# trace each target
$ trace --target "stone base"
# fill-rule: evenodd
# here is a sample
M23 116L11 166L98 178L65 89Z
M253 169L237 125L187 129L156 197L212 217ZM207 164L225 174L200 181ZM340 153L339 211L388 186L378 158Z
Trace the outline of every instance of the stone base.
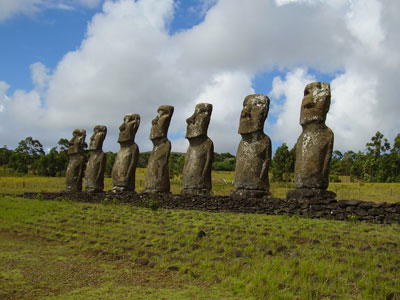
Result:
M114 193L129 192L136 192L133 190L128 189L130 188L120 186L114 186L111 191Z
M231 192L231 196L234 198L260 198L267 197L271 194L267 191L265 190L254 190L240 189L236 189L232 191Z
M336 199L336 195L334 192L321 189L294 189L296 190L291 190L287 192L286 198L289 200L303 201L318 200L334 200Z
M185 188L181 190L180 194L183 195L190 195L207 196L211 196L212 194L211 190L207 189L193 189Z
M90 188L86 188L85 191L85 192L92 193L99 193L103 192L103 189Z
M168 195L173 194L169 191L163 191L155 189L145 189L147 190L143 190L138 193L141 194L150 194L165 195L163 194Z
M80 187L73 187L67 186L65 190L61 191L67 193L82 192L82 187L78 188Z

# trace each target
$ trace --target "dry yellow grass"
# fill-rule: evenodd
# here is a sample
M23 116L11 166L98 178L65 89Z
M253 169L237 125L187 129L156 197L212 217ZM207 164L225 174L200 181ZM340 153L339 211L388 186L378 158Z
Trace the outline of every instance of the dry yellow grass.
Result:
M339 183L331 183L328 189L335 192L338 200L351 199L358 199L367 201L382 202L387 202L391 203L400 201L400 183L382 183L343 182ZM21 194L25 192L57 192L62 191L65 187L65 178L55 177L27 176L18 177L16 176L0 176L0 194ZM218 171L212 171L213 194L218 195L229 195L231 191L234 187L233 183L234 177L234 172ZM288 190L293 189L293 183L271 182L270 190L272 197L279 198L284 198ZM145 185L145 173L146 169L139 167L136 171L136 191L140 191L144 189ZM181 177L176 177L171 180L171 192L175 194L179 193L181 189ZM105 178L105 190L110 190L112 186L111 178Z

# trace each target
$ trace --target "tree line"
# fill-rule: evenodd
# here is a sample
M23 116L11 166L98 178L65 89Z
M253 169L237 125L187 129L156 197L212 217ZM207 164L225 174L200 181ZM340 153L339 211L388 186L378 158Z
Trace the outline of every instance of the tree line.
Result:
M330 181L340 182L340 176L348 176L351 181L378 182L400 182L400 133L396 137L392 147L389 142L379 130L371 139L371 141L366 143L366 148L364 152L362 151L355 152L351 150L343 153L337 150L333 151L330 167ZM276 151L271 164L272 180L279 181L292 181L293 177L296 153L296 144L290 151L284 142Z
M10 168L16 172L24 174L31 173L35 175L56 177L57 176L65 176L65 174L69 159L67 152L68 146L68 140L64 138L60 139L55 147L51 148L49 152L46 154L40 141L31 137L27 137L19 142L17 147L13 150L8 149L7 146L0 148L0 165L5 169ZM214 153L213 170L233 171L235 167L235 157L229 153ZM184 162L184 153L171 152L169 160L170 177L178 176L182 173ZM106 153L106 167L105 176L111 176L112 168L117 154L110 151ZM143 168L147 167L149 157L151 152L140 152L138 160L138 167ZM89 157L89 151L85 150L84 152L87 160Z
M383 134L378 131L366 145L365 151L348 151L344 153L337 150L333 151L330 169L330 181L340 181L340 176L348 176L351 181L380 182L400 182L400 133L396 137L392 147ZM7 145L0 149L0 164L4 169L10 168L19 173L30 173L43 176L64 176L69 159L67 154L68 140L63 138L46 154L40 141L28 137L19 142L18 146L13 150L7 149ZM273 181L289 182L293 180L296 151L296 144L290 150L285 142L275 152L270 169ZM234 171L236 160L235 156L229 153L214 153L213 170L224 171ZM184 153L171 152L169 160L170 177L178 176L182 173L184 162ZM106 166L106 176L110 176L115 159L116 153L106 152L107 161ZM143 152L139 154L138 167L146 168L151 152ZM85 154L88 159L89 151L85 149Z

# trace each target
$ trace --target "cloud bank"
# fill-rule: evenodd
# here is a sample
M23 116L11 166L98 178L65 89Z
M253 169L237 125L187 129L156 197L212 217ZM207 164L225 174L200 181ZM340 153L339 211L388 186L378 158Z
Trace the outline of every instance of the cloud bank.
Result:
M0 23L18 15L26 15L31 16L36 14L46 9L52 8L53 9L58 9L73 10L77 7L83 7L94 8L104 1L102 0L2 0L0 3Z
M126 113L139 113L143 119L136 138L141 150L151 150L151 144L148 138L151 122L159 105L168 104L176 106L169 133L175 151L185 151L187 144L184 139L185 119L192 114L196 103L203 102L213 103L214 108L208 134L214 141L216 151L235 153L240 137L237 132L242 101L247 94L254 93L253 78L259 73L279 69L282 75L271 79L273 89L267 94L271 99L271 114L277 122L267 121L266 132L271 137L275 147L284 141L293 146L301 130L298 120L305 84L319 79L321 73L331 77L332 102L327 122L335 134L335 150L364 150L365 144L378 129L391 139L400 131L398 113L400 109L396 88L400 67L400 38L397 32L400 27L396 12L400 11L400 2L396 0L337 0L333 1L311 0L256 0L248 1L232 0L204 1L205 13L204 21L193 27L170 35L169 28L179 4L171 0L119 0L105 2L101 13L96 14L88 25L86 36L78 50L66 53L53 71L38 61L30 67L34 89L30 91L17 90L11 95L7 94L8 86L6 78L0 78L0 132L5 144L14 145L29 134L49 145L55 145L60 137L69 137L74 128L86 128L89 136L95 124L104 124L109 128L104 149L117 151L118 127ZM64 1L65 4L98 5L100 1ZM44 0L19 0L38 9Z

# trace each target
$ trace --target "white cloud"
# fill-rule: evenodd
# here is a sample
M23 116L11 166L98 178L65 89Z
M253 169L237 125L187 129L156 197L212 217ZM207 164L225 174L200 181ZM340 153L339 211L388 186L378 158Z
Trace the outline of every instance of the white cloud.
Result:
M240 113L245 95L255 93L251 85L251 77L241 72L216 74L213 79L204 89L195 101L195 103L200 103L204 102L213 104L213 108L212 117L210 122L208 135L214 142L215 151L220 152L226 152L228 148L234 154L241 136L237 133L239 125ZM191 113L187 116L189 117L194 110L194 104L190 104Z
M16 15L21 14L30 15L36 13L39 9L40 5L42 5L44 1L45 0L2 0L0 3L0 22L1 22L10 18Z
M382 4L376 0L359 0L350 2L351 4L350 9L347 14L347 25L351 33L360 41L362 50L367 51L376 52L380 50L380 45L385 38L383 29L381 25L381 16Z
M203 18L206 14L210 8L216 4L218 0L200 0L198 4L190 7L189 8L189 12L192 13L193 13L198 15L198 17Z
M163 104L175 105L175 110L170 129L174 151L186 151L187 143L183 138L186 126L185 119L191 115L197 102L210 102L214 107L209 132L217 151L235 153L239 139L237 129L242 102L246 95L254 92L251 81L257 73L279 68L283 75L274 79L270 95L271 107L267 128L274 145L279 141L293 145L302 129L298 123L303 90L306 84L319 78L312 70L332 75L332 103L327 123L335 132L335 148L361 150L377 129L392 139L399 125L400 102L396 100L400 65L400 38L398 34L400 2L396 0L344 0L326 1L318 0L276 1L257 0L249 1L229 0L209 1L203 2L208 9L203 22L194 27L169 36L168 25L172 21L175 6L172 0L105 1L102 12L96 15L89 23L86 36L78 50L67 53L54 70L47 70L43 64L31 66L35 90L15 92L3 110L0 128L7 126L19 128L18 119L42 141L41 134L54 145L60 137L69 137L73 128L86 127L89 136L94 125L103 124L109 127L105 150L117 150L118 127L126 113L135 112L141 115L142 121L136 138L141 150L151 150L149 138L151 120L156 114L157 107ZM27 135L20 127L21 137L7 136L6 143L15 143ZM102 1L87 1L78 4L91 6ZM67 5L78 5L77 1L63 1Z
M52 8L56 8L64 10L73 10L77 6L82 6L90 8L95 8L99 6L104 0L0 0L0 22L7 20L17 15L27 15L29 16L34 15L46 9Z
M287 73L284 80L279 77L274 77L271 93L271 113L277 114L279 116L275 124L272 129L271 139L277 141L286 142L290 148L295 144L301 131L301 127L299 124L300 111L304 88L309 83L315 81L315 77L309 74L306 69L299 68Z
M378 83L375 78L370 76L352 72L350 71L335 78L331 84L332 101L329 116L326 123L333 129L336 138L335 147L341 149L360 149L359 141L360 137L364 137L364 145L377 130L383 130L382 125L374 120L374 112L377 105L376 88Z
M10 86L5 82L4 81L0 81L0 113L4 112L6 104L10 101L8 96L6 95L7 91L8 90Z
M44 90L47 86L50 77L49 73L50 71L45 65L40 62L36 62L30 66L32 80L36 88L40 91Z

